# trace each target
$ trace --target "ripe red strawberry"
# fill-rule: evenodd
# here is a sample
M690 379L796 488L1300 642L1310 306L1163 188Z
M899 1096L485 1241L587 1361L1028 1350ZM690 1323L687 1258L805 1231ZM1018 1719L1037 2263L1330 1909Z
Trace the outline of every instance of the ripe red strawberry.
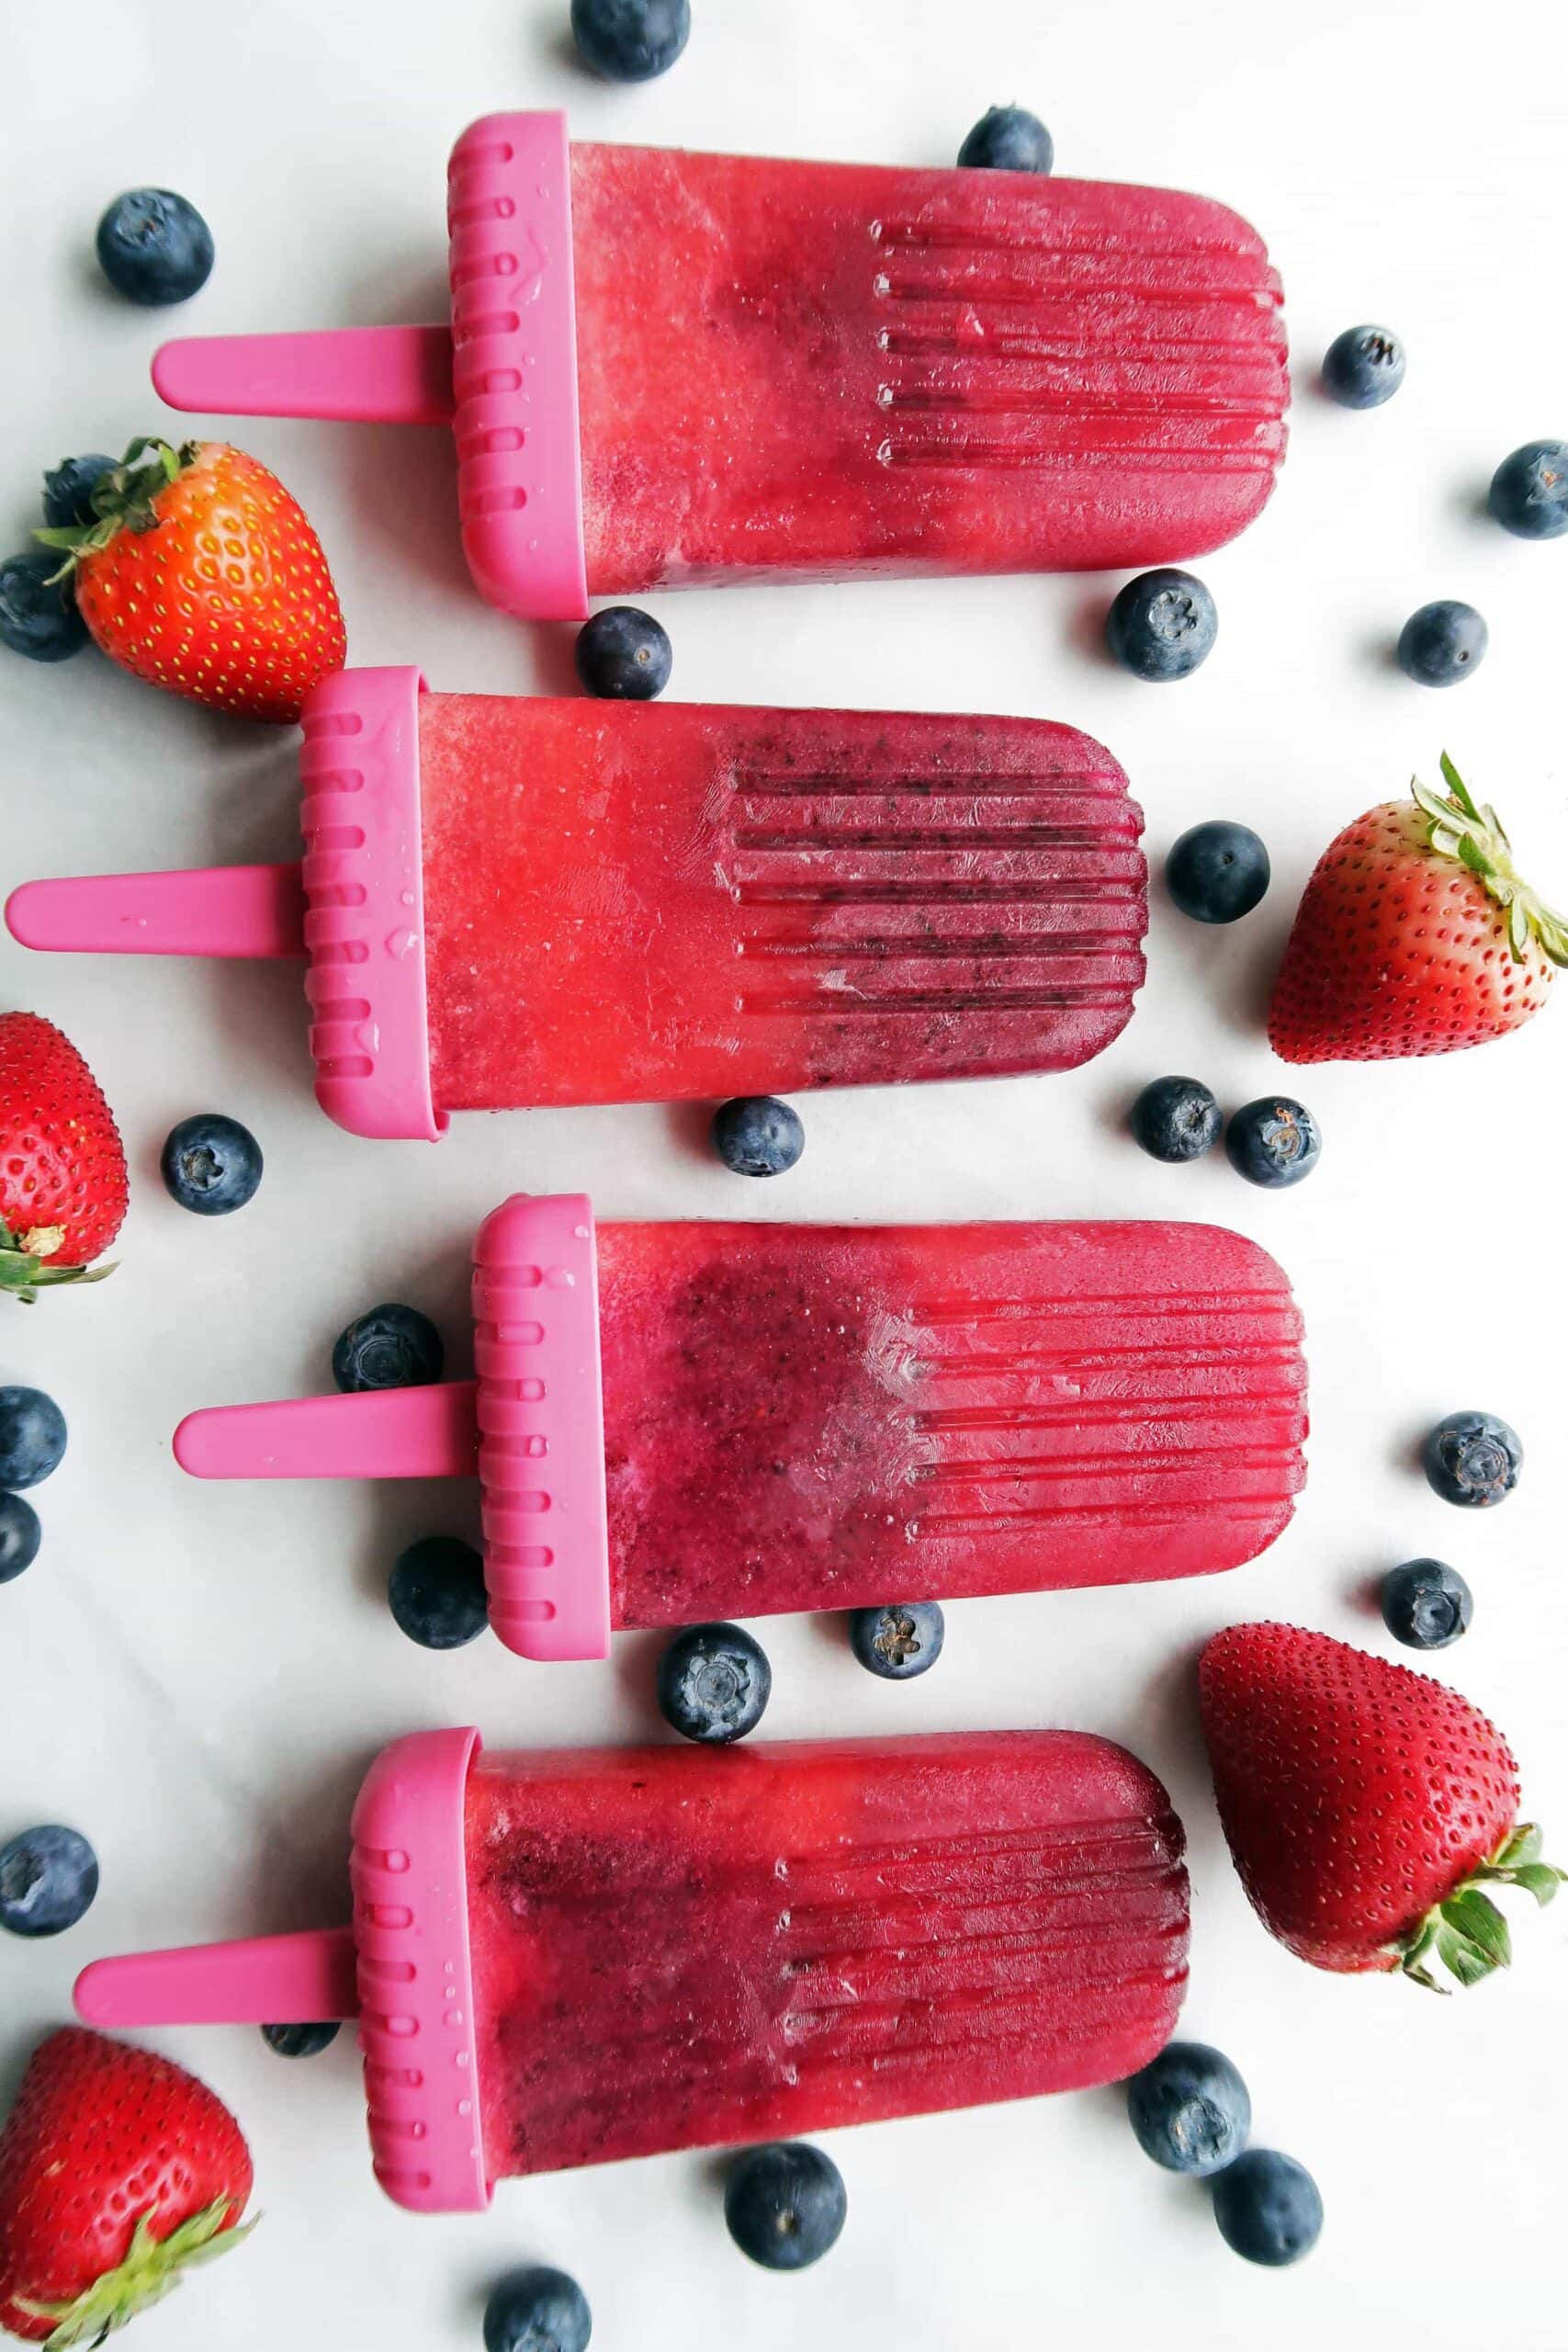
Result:
M1382 803L1345 829L1325 852L1309 880L1276 982L1269 1015L1269 1042L1287 1062L1409 1057L1458 1050L1508 1033L1540 1009L1557 967L1568 964L1568 924L1541 902L1517 875L1506 833L1491 806L1477 806L1446 754L1442 757L1446 796L1414 782L1414 800Z
M0 2139L0 2327L52 2348L94 2343L172 2290L187 2269L228 2249L251 2191L253 2165L235 2118L204 2084L166 2059L84 2029L68 2027L51 2035L36 2051Z
M1483 1885L1517 1884L1546 1905L1565 1875L1540 1861L1540 1832L1517 1822L1518 1790L1514 1759L1498 1732L1466 1699L1438 1682L1317 1633L1265 1623L1234 1627L1209 1641L1200 1663L1200 1698L1222 1823L1246 1890L1267 1928L1300 1957L1325 1970L1351 1973L1399 1970L1438 1990L1427 1962L1435 1957L1465 1986L1511 1960L1508 1926Z
M125 1217L129 1194L125 1155L112 1113L86 1065L70 1041L48 1021L28 1012L0 1014L0 1289L31 1304L41 1288L104 1278L111 1268L86 1271L114 1240Z
M306 693L322 677L344 667L346 648L341 611L321 543L299 506L268 469L229 445L188 443L177 450L155 438L133 441L121 466L101 480L91 497L97 522L84 527L39 531L37 537L67 552L78 606L96 641L109 657L152 684L244 716L283 723L298 719Z

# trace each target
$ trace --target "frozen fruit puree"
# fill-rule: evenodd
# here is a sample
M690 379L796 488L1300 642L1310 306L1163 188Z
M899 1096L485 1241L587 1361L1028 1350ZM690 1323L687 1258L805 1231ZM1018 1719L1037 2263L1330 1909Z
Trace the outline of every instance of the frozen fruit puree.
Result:
M1026 719L671 706L637 707L427 694L418 707L432 1092L447 1109L664 1099L1071 1068L1103 1048L1125 1025L1142 974L1146 888L1139 813L1111 755L1076 729Z
M775 2136L1122 2079L1149 2059L1174 2030L1186 1974L1187 1897L1180 1828L1155 1779L1122 1749L1077 1733L1047 1732L746 1748L479 1756L468 1777L466 1813L469 1919L487 2161L492 2174L531 2172L697 2144Z
M373 1764L353 1815L353 1928L96 1961L77 1982L79 2014L103 2026L359 2017L376 2173L396 2200L423 2211L479 2209L498 2177L1082 2087L1132 2075L1169 2041L1186 1986L1189 1896L1181 1827L1158 1781L1124 1749L1077 1731L1012 1731L700 1751L682 1747L485 1754L471 1731L421 1733L394 1743Z
M598 1226L604 1439L614 1618L628 1626L864 1605L913 1590L947 1597L1187 1576L1233 1566L1264 1548L1288 1521L1301 1478L1305 1402L1300 1318L1280 1269L1250 1243L1217 1228L1173 1224L1003 1224L889 1228L604 1221Z
M613 593L788 572L796 577L1136 568L1201 554L1235 536L1265 503L1283 447L1287 382L1278 283L1256 232L1218 203L1168 191L1010 173L904 170L580 144L572 148L571 189L585 539L590 592Z
M589 595L747 580L1130 568L1182 562L1223 544L1261 510L1283 453L1289 386L1279 280L1254 230L1218 203L1174 192L997 170L914 170L567 143L563 117L515 112L477 121L456 142L448 175L450 325L175 342L157 354L153 379L165 401L187 411L452 423L464 544L478 585L496 605L528 617L582 618Z

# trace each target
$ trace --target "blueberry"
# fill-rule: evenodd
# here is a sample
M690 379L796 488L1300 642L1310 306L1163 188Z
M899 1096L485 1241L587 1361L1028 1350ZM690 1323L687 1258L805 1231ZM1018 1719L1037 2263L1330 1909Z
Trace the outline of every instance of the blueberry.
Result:
M1418 1650L1431 1650L1448 1647L1468 1630L1472 1615L1472 1595L1464 1578L1444 1562L1424 1558L1411 1561L1391 1570L1382 1582L1381 1600L1384 1623L1398 1641Z
M1406 620L1398 639L1396 656L1401 670L1414 682L1433 687L1446 687L1461 681L1481 664L1488 645L1488 630L1481 615L1467 604L1445 598L1422 606Z
M492 2291L486 2307L483 2327L485 2352L584 2352L592 2333L590 2307L579 2285L566 2273L547 2266L531 2266L508 2273Z
M1287 2267L1303 2257L1316 2243L1324 2222L1321 2196L1311 2176L1295 2160L1272 2151L1251 2149L1216 2176L1213 2189L1215 2215L1222 2234L1232 2249L1248 2260L1267 2267Z
M103 476L116 469L118 460L100 452L63 458L58 467L45 472L43 479L43 510L46 526L55 528L92 526L96 519L91 500L93 491Z
M0 1386L0 1488L10 1490L32 1487L49 1477L57 1468L67 1447L67 1424L58 1406L45 1393L27 1385Z
M161 1169L164 1183L173 1199L183 1207L203 1216L225 1216L245 1205L254 1197L262 1179L264 1162L260 1147L245 1126L221 1114L205 1114L187 1118L173 1128L163 1148Z
M51 1937L77 1924L91 1905L98 1890L99 1871L97 1859L89 1842L76 1830L55 1824L24 1830L0 1848L0 1927L23 1938Z
M1443 1500L1465 1508L1486 1508L1500 1502L1517 1486L1522 1467L1522 1443L1513 1427L1496 1416L1475 1410L1461 1410L1446 1416L1427 1435L1423 1445L1423 1464L1429 1485Z
M1406 363L1404 346L1389 330L1371 325L1362 325L1344 331L1328 347L1322 365L1323 386L1340 405L1358 410L1371 409L1389 401L1404 381Z
M581 57L593 70L607 79L630 83L648 81L664 73L676 62L686 45L691 25L689 0L572 0L570 22Z
M733 1099L720 1106L713 1120L713 1139L720 1159L734 1172L753 1177L770 1177L792 1169L801 1158L806 1139L802 1120L792 1106L772 1096L751 1096Z
M409 1638L427 1649L445 1651L466 1645L486 1629L489 1620L483 1560L471 1545L455 1537L437 1536L418 1540L398 1557L389 1580L389 1601L395 1622Z
M206 221L188 201L173 191L146 187L125 192L111 203L98 222L96 243L99 263L114 288L135 303L163 307L190 299L205 283L213 266L214 244Z
M1169 1076L1151 1082L1142 1090L1132 1106L1130 1124L1134 1138L1145 1152L1164 1163L1189 1162L1205 1154L1219 1137L1223 1121L1214 1095L1203 1083L1189 1077Z
M888 1679L911 1679L928 1671L941 1655L945 1631L942 1610L936 1602L915 1602L857 1610L850 1613L850 1638L854 1656L872 1673Z
M778 2143L751 2149L738 2158L729 2174L725 2195L725 2219L735 2244L756 2263L773 2271L796 2271L817 2262L838 2241L847 2215L847 2192L838 2166L821 2150L803 2143Z
M269 2047L279 2055L291 2059L313 2056L321 2052L334 2041L340 2030L339 2023L323 2021L308 2023L278 2023L263 2025L261 2031Z
M1157 2164L1172 2171L1197 2176L1213 2175L1236 2158L1247 2143L1251 2121L1250 2099L1245 2082L1235 2065L1219 2051L1198 2042L1175 2041L1127 2084L1128 2116L1140 2147Z
M1209 820L1188 829L1178 838L1168 856L1165 872L1168 889L1178 910L1195 921L1213 925L1230 924L1249 913L1260 903L1270 884L1270 862L1265 843L1251 829L1232 820Z
M671 641L664 628L650 616L628 605L604 608L583 626L576 640L574 655L579 679L587 692L596 697L639 701L655 699L669 683L673 661Z
M726 1744L747 1736L761 1720L771 1694L772 1676L767 1656L752 1636L732 1623L712 1623L687 1629L676 1636L660 1658L657 1679L658 1703L668 1723L685 1737L706 1744Z
M1490 487L1488 503L1492 515L1508 531L1522 537L1535 539L1555 538L1568 530L1568 442L1548 439L1528 443L1513 452L1496 469Z
M1283 1187L1298 1183L1316 1166L1321 1151L1321 1136L1314 1117L1303 1106L1289 1099L1270 1097L1255 1100L1232 1114L1226 1129L1224 1148L1233 1169L1250 1182L1264 1187Z
M1033 113L1014 105L991 107L966 136L957 156L958 166L998 169L1049 175L1054 164L1054 141L1046 127Z
M0 639L9 650L46 664L62 661L81 650L88 641L87 628L79 612L69 582L54 579L65 559L57 550L39 548L18 553L0 562Z
M0 1492L0 1586L18 1577L33 1562L40 1547L41 1529L36 1511L20 1495Z
M439 1382L445 1363L443 1341L434 1323L421 1312L404 1305L387 1303L372 1308L351 1323L340 1335L333 1349L332 1366L336 1388L344 1393L393 1389Z
M1159 567L1127 582L1113 600L1106 623L1106 640L1111 655L1134 675L1147 682L1168 682L1186 677L1199 668L1214 646L1217 631L1217 611L1211 593L1197 577L1178 569Z

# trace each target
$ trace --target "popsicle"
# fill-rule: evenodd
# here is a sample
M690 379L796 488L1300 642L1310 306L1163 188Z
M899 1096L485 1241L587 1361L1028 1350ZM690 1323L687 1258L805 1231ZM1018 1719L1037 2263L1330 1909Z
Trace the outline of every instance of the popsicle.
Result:
M184 411L453 424L463 542L477 585L493 604L525 617L581 618L590 594L762 579L1104 569L1178 562L1221 546L1260 512L1283 453L1289 389L1279 279L1255 231L1216 202L1168 191L989 171L911 170L575 144L559 113L506 113L477 121L456 143L448 173L450 325L180 340L158 351L152 379L164 401Z
M375 2171L390 2198L413 2211L483 2210L499 2177L1089 2086L1130 2075L1166 2044L1176 2023L1187 1977L1188 1894L1181 1827L1158 1781L1122 1747L1076 1731L1010 1732L742 1747L718 1755L681 1747L485 1754L472 1730L417 1734L392 1745L373 1765L353 1815L352 1928L99 1961L75 1986L79 2014L101 2028L359 2018Z
M208 1478L479 1476L492 1625L507 1645L534 1659L604 1656L612 1626L648 1627L716 1618L1174 1577L1228 1569L1256 1555L1284 1529L1301 1485L1306 1420L1301 1320L1282 1272L1252 1243L1220 1228L1178 1224L979 1224L897 1227L596 1221L585 1195L516 1196L485 1220L474 1248L475 1383L197 1411L175 1433L175 1454L186 1472Z
M1138 810L1116 761L1087 735L1040 720L432 695L408 668L344 672L313 690L303 716L304 865L32 882L12 893L6 919L23 944L51 950L268 956L306 955L318 1101L337 1122L360 1136L438 1137L455 1109L672 1099L1073 1068L1101 1049L1123 1028L1143 975L1147 884Z

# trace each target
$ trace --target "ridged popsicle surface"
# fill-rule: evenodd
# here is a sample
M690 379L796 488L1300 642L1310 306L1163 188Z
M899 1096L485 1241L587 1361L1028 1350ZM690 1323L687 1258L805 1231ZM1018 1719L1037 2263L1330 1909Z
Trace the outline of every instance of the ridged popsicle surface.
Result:
M1077 1733L1035 1732L739 1748L718 1755L677 1748L479 1757L465 1800L468 1905L486 2158L491 2177L774 2136L1122 2079L1150 2059L1173 2031L1186 1981L1188 1897L1181 1828L1155 1777L1122 1749Z

